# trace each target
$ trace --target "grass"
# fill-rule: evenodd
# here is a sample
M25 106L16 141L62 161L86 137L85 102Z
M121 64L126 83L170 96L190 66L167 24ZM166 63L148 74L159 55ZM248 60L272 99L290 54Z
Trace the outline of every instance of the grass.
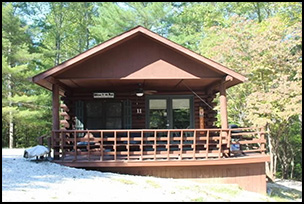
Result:
M214 193L218 193L223 194L234 197L235 196L237 196L240 192L241 194L242 189L237 185L234 185L232 184L228 186L229 185L222 184L224 185L213 185L209 188L207 189L210 191Z
M198 197L200 198L191 199L191 202L204 202L205 201L203 197Z
M288 188L280 188L279 186L271 185L271 187L268 187L272 190L271 191L268 196L269 197L279 202L289 201L291 200L302 199L302 192L294 189Z
M186 190L199 193L202 196L190 199L192 200L190 201L199 202L206 201L205 197L209 199L212 198L216 200L225 201L229 201L229 199L227 199L227 195L233 197L238 194L241 190L234 185L226 185L224 186L209 184L207 185L203 185L185 186L180 187L181 190ZM226 194L226 196L223 196L223 194Z
M154 181L150 180L146 180L146 184L147 183L155 188L161 188L161 186L157 183Z
M118 179L116 178L112 180L114 180L120 182L124 184L131 185L136 184L134 181L125 179Z

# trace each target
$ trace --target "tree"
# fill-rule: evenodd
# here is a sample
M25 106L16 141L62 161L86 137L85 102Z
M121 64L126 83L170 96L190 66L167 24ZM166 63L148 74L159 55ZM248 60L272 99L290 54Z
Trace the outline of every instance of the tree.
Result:
M29 35L27 33L27 27L20 20L16 14L13 5L10 3L3 3L2 6L3 15L2 24L2 112L3 116L2 119L3 123L8 125L4 125L5 133L2 141L11 148L18 146L19 139L24 136L24 133L20 133L17 128L21 123L26 124L28 128L44 116L45 107L41 108L39 104L46 104L43 100L48 98L49 95L45 94L34 88L28 78L32 76L35 72L34 65L32 61L39 56L34 53L30 53L31 40ZM31 124L27 124L30 120ZM41 123L47 123L39 121Z
M237 118L239 124L247 126L252 125L262 126L267 124L269 131L269 145L272 161L269 168L271 178L277 171L277 158L282 166L283 175L287 175L286 173L290 163L295 159L295 148L291 145L285 145L283 149L281 144L290 144L289 140L291 136L288 134L290 126L291 118L301 115L302 105L301 94L302 96L302 63L301 24L299 23L286 28L285 23L278 17L269 18L260 23L242 18L235 17L232 25L226 28L215 27L210 30L205 40L201 45L201 51L213 59L226 65L243 74L247 77L249 82L239 85L228 90L229 99L228 104L229 120L234 122Z
M219 5L222 4L219 2L194 2L185 4L181 8L178 4L174 14L171 19L168 38L173 41L186 47L194 51L199 52L199 45L205 37L205 34L208 29L213 26L223 26L226 24L226 20L224 18L224 14L221 9Z
M91 30L92 34L96 40L96 43L100 43L111 38L136 26L140 25L146 28L156 32L160 34L165 34L165 28L167 19L171 9L171 5L166 2L123 2L115 3L109 2L99 3L98 11L100 16L94 17L95 25Z

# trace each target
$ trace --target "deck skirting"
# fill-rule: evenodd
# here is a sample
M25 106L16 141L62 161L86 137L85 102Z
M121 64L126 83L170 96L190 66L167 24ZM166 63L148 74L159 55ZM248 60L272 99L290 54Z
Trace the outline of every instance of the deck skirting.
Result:
M259 193L266 194L266 185L265 162L270 160L268 155L261 155L257 156L238 158L215 159L188 161L144 161L120 162L98 161L68 162L70 161L55 161L57 163L72 167L77 167L96 170L104 172L112 172L116 173L136 175L152 176L164 178L193 179L198 182L207 183L238 184L242 189Z

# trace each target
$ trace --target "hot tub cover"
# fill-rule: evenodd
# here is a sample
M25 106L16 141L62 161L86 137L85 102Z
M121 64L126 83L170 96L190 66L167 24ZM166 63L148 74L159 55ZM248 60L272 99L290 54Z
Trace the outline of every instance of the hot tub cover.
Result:
M46 147L41 145L37 145L37 146L32 147L25 150L24 153L24 158L28 158L37 157L44 156L44 155L49 153L51 151Z

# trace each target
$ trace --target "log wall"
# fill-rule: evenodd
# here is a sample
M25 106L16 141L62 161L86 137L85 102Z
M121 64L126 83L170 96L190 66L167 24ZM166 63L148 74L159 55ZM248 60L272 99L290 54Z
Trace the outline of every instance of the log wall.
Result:
M69 130L75 129L75 102L78 100L93 100L93 92L89 92L83 93L75 93L72 95L68 95L64 97L61 97L61 109L60 116L61 116L60 120L61 128ZM132 129L144 129L146 125L145 123L146 119L146 109L145 105L146 101L146 96L138 97L134 95L129 96L125 96L116 92L115 99L107 99L110 100L124 100L129 99L132 103ZM202 101L196 96L194 96L194 128L198 129L200 128L199 119L199 107L203 107L204 111L204 128L215 128L216 116L216 110L212 109ZM206 94L200 91L199 95L202 99L212 107L216 105L213 101L216 95ZM173 92L169 93L158 93L158 95L179 95L177 94L186 95L194 95L190 92L186 92L180 93ZM137 109L141 109L141 113L137 113Z

